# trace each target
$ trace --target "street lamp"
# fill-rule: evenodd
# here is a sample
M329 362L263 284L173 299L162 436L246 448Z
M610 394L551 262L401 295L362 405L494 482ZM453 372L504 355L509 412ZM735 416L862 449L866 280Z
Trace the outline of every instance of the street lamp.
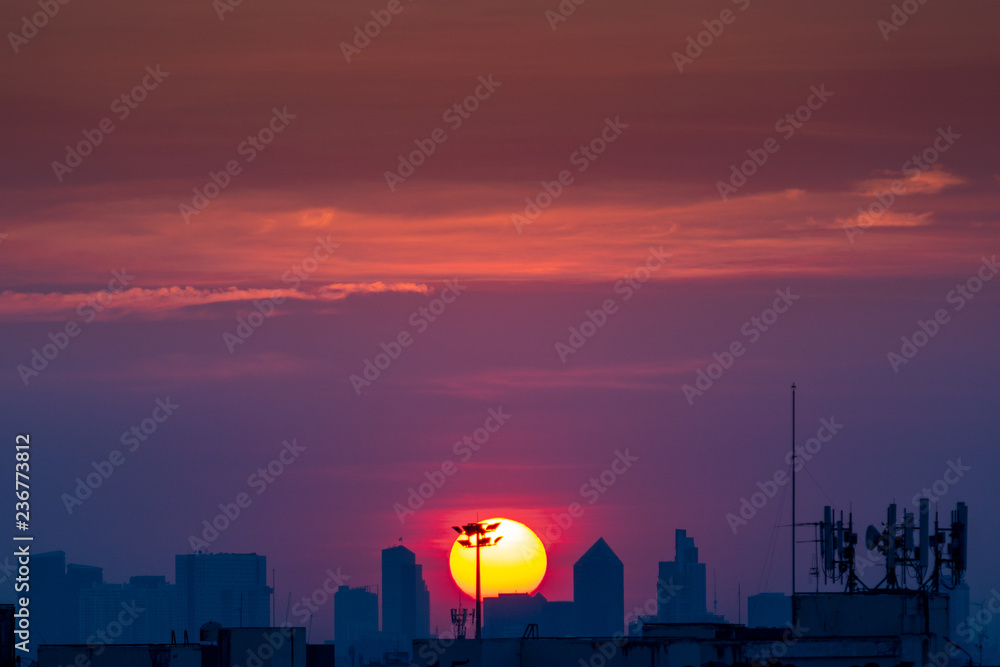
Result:
M462 536L457 541L463 548L476 548L476 610L475 614L476 628L475 639L480 640L482 624L480 548L494 546L503 538L499 536L494 538L486 535L495 531L500 526L500 522L489 523L483 522L476 522L458 526L452 528Z

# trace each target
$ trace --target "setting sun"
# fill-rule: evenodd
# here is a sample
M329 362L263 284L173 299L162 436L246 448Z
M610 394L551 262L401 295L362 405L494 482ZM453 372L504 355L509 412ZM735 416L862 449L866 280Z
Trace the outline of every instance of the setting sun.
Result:
M501 523L493 535L500 539L496 546L482 547L481 552L482 597L492 597L502 593L531 593L539 586L546 572L547 560L544 545L531 529L519 522L503 518L490 518L483 523ZM476 549L463 547L457 537L450 552L450 568L453 579L463 592L475 598L475 571Z

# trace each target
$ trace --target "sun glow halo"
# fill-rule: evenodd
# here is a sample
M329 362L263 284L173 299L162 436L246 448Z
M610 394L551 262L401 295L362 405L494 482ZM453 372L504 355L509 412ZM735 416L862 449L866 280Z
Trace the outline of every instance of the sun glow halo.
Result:
M496 546L482 547L481 552L481 573L483 597L493 597L501 593L532 593L540 584L546 572L547 560L544 545L531 529L519 522L503 518L490 518L485 523L500 522L500 526L490 535L503 538ZM453 579L463 592L475 598L475 571L476 549L460 546L457 535L450 553L450 568Z

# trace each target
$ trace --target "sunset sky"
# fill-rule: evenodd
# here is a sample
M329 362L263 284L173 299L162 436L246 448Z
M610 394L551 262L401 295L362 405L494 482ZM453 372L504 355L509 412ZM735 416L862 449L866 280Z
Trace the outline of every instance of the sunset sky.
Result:
M653 597L657 560L673 559L673 529L686 527L718 581L719 612L736 620L737 591L789 590L787 488L735 532L725 517L787 464L791 383L798 383L800 440L814 436L824 418L844 426L806 465L799 484L800 521L818 521L825 503L855 510L859 523L878 523L891 500L907 507L954 464L964 472L940 499L943 517L959 501L970 503L972 600L1000 585L992 511L997 506L1000 289L1000 247L999 4L989 0L915 2L910 16L887 0L828 3L750 0L658 3L587 0L564 18L557 2L343 1L68 2L36 29L37 1L12 0L0 10L7 51L0 61L0 267L0 369L4 438L30 432L34 446L33 508L37 547L66 550L70 561L103 566L109 581L173 572L173 554L190 552L189 540L293 439L305 448L210 547L212 551L261 552L278 571L278 600L310 593L338 566L352 585L379 584L378 550L402 541L417 553L431 588L432 625L444 630L460 593L447 572L453 524L503 515L549 535L549 571L539 590L552 600L571 597L571 564L600 536L625 562L627 610ZM117 448L125 462L70 514L62 497ZM120 438L167 399L179 406L132 452ZM455 468L413 514L393 509L450 461ZM683 390L737 343L743 350L701 396ZM455 444L486 425L492 410L508 415L477 449ZM622 456L637 458L602 492L589 484ZM333 638L332 601L314 619L315 638ZM799 587L811 589L812 547L799 551ZM356 37L374 13L392 18L367 43ZM554 519L578 501L586 510L563 530ZM933 329L909 357L904 341ZM412 174L399 163L424 145Z

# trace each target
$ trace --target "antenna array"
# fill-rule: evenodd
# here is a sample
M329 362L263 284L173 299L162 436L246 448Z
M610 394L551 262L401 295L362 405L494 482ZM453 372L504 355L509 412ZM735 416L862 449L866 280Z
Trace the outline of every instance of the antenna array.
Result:
M918 510L919 524L916 523L914 514L904 510L902 521L898 520L896 503L888 505L886 520L881 530L873 525L867 528L865 544L869 552L875 551L884 558L885 576L873 589L939 591L942 584L947 588L953 588L960 583L967 569L968 537L968 510L965 502L959 502L951 513L951 527L942 529L935 514L933 529L930 523L929 499L920 498ZM824 506L824 518L819 524L819 539L824 583L844 583L848 592L870 589L858 577L856 570L858 535L854 530L852 513L849 512L846 526L842 510L838 519L832 506Z

